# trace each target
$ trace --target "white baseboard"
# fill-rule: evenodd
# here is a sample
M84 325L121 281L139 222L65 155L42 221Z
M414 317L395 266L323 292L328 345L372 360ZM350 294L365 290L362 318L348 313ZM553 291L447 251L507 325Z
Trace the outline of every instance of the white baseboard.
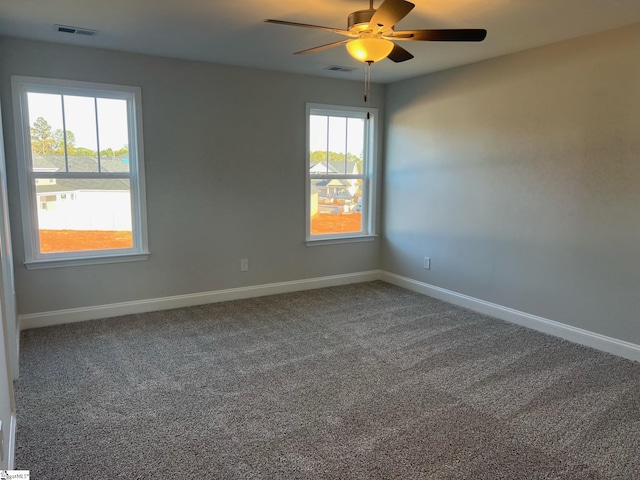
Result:
M118 303L38 313L21 315L18 316L20 330L43 327L118 316L191 306L284 293L371 281L380 279L380 270L361 272L274 283L206 292Z
M7 452L7 470L14 470L15 462L16 433L17 423L16 414L12 412L10 423L10 429L9 446Z
M375 270L369 271L236 288L191 294L87 307L22 315L18 317L21 330L89 320L213 303L269 295L379 280L405 288L506 321L520 325L567 340L636 361L640 361L640 345L620 340L506 307L408 278L385 271Z
M386 282L418 292L453 304L509 322L520 325L570 341L635 361L640 361L640 345L620 340L520 311L455 292L388 272L382 271L379 278Z

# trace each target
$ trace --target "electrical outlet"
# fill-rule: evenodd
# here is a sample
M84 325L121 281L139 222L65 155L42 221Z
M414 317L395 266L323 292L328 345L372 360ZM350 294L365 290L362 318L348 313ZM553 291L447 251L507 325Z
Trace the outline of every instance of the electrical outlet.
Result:
M249 260L247 259L241 259L240 262L240 270L243 272L245 272L249 270Z
M424 269L425 269L429 270L431 265L431 258L429 257L424 257Z

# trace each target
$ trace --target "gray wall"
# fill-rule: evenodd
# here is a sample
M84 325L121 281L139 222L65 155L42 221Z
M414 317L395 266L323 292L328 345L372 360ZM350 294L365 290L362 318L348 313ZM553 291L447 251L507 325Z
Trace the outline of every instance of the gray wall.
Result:
M382 268L427 283L640 345L640 25L635 26L556 44L390 85L387 91L387 125L383 223ZM422 269L422 257L432 256L432 270Z
M305 102L362 106L362 82L335 80L92 49L0 38L0 92L5 133L18 308L21 314L168 296L369 270L379 268L379 242L308 247L304 246ZM15 139L10 82L10 75L39 76L140 86L142 90L150 260L139 262L27 271L25 267L17 181ZM373 86L371 107L383 107L384 87ZM250 258L250 272L239 271L240 258Z

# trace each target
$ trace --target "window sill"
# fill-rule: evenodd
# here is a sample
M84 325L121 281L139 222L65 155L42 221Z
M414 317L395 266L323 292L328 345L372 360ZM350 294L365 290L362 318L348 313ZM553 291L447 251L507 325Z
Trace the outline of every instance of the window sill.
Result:
M343 237L335 238L313 239L308 240L305 242L306 246L316 246L347 243L366 242L374 241L378 236L376 235L360 235L362 236Z
M137 253L103 256L91 256L74 258L37 260L24 262L24 264L28 270L32 270L52 268L69 267L88 265L103 264L118 263L136 261L143 261L148 259L150 254L148 251L143 253Z

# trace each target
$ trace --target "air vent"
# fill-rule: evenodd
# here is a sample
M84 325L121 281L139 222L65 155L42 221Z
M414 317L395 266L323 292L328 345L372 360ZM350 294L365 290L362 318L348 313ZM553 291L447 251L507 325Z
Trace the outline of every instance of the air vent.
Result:
M54 25L55 30L62 33L81 35L88 36L93 36L97 35L98 31L90 29L70 26L58 25Z
M324 69L327 70L337 72L349 73L354 71L358 68L340 66L336 65L332 65Z

